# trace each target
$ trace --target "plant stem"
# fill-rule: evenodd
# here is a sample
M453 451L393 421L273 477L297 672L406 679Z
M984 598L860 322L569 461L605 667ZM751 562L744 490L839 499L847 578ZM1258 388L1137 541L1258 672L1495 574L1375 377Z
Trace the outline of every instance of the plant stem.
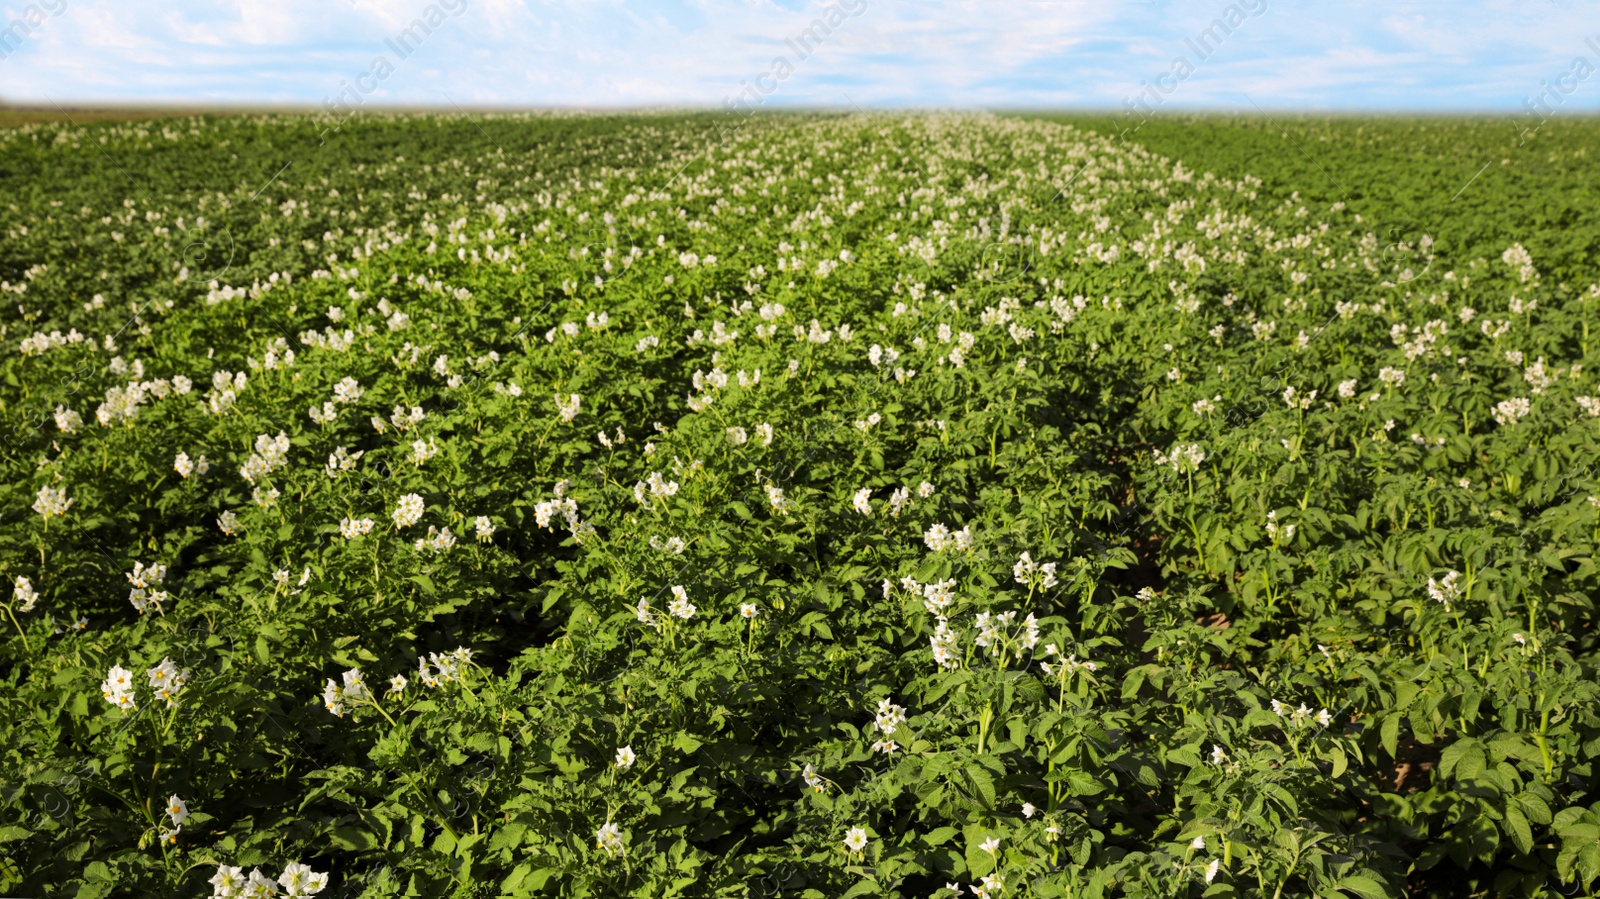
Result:
M31 648L25 633L15 617L9 604L3 607L7 616L17 630L24 644L25 651L31 655Z

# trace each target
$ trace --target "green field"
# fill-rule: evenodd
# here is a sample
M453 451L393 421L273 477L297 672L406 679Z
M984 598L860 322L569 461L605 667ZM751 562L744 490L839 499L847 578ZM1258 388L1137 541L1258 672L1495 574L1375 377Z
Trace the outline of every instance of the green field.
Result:
M1600 539L1600 389L1588 344L1600 294L1600 120L1559 118L1520 136L1509 119L1168 117L1130 125L1094 115L597 115L370 115L345 121L256 114L24 125L0 130L0 467L0 894L21 896L1180 897L1584 896L1600 888L1600 696L1594 546Z

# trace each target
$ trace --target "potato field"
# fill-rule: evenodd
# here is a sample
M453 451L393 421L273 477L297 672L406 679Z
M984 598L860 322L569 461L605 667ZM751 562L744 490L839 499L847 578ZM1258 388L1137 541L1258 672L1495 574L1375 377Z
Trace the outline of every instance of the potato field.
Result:
M1554 120L1531 137L1493 120L1156 119L1136 129L1101 118L978 114L503 114L232 116L21 125L0 137L0 895L39 897L1145 897L1577 897L1600 890L1600 570L1600 237L1599 122Z

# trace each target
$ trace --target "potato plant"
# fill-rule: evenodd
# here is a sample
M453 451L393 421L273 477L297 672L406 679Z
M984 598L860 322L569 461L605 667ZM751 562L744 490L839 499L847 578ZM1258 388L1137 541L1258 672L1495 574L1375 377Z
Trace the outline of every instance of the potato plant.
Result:
M713 116L363 116L331 135L312 117L200 117L0 131L0 285L11 307L0 324L0 627L0 892L51 896L1317 897L1592 895L1600 878L1594 543L1600 539L1600 400L1587 350L1600 292L1593 239L1546 265L1547 222L1479 221L1469 242L1385 230L1403 211L1363 200L1310 201L1244 167L1207 172L1113 134L1017 116L759 116L731 133Z

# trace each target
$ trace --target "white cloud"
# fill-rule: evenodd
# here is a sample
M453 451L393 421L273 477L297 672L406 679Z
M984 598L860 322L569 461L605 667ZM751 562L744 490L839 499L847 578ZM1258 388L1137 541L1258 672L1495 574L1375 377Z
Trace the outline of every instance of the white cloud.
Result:
M963 106L1085 105L1118 107L1180 55L1195 56L1183 42L1228 8L1225 2L1169 4L1075 0L838 0L866 8L845 20L803 61L786 44L822 12L820 0L437 0L443 24L366 97L368 103L444 105L446 95L463 103L519 105L719 105L785 54L796 66L765 104ZM1274 0L1262 15L1250 17L1168 97L1170 106L1262 106L1513 108L1582 52L1600 66L1600 53L1583 45L1584 33L1599 35L1581 4L1550 1L1538 9L1497 0L1474 12L1437 0L1395 5L1363 0L1311 8ZM396 55L383 43L429 9L423 0L125 0L114 4L53 0L65 4L0 64L0 95L12 100L237 101L319 103L370 68L376 54ZM12 0L0 13L1 26L28 8Z

